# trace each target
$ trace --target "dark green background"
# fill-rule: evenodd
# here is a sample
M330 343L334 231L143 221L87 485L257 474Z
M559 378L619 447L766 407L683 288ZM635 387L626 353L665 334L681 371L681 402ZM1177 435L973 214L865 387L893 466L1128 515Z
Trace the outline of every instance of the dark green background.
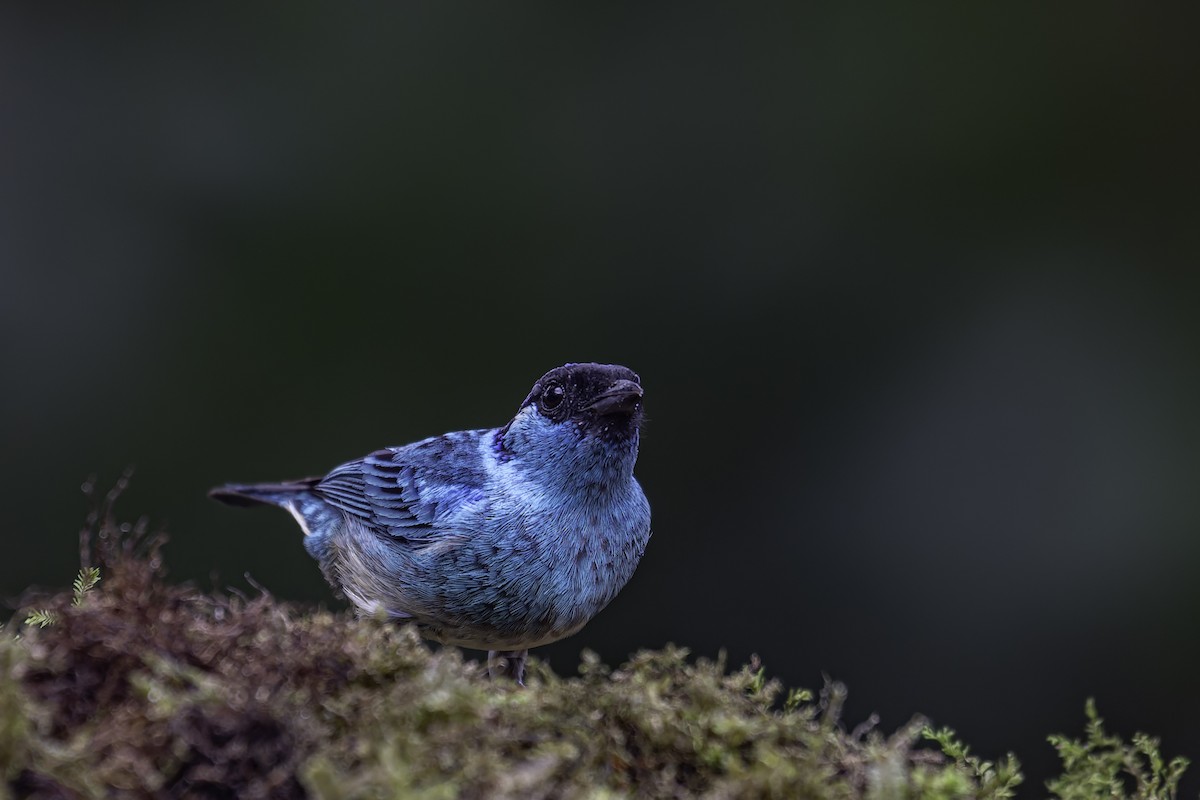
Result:
M623 362L643 375L650 418L638 471L654 508L655 536L634 582L583 634L541 652L566 672L583 646L610 658L671 641L740 662L756 651L788 683L819 687L823 671L850 684L852 719L878 711L889 730L918 710L956 728L986 757L1014 748L1032 771L1031 797L1054 761L1044 733L1079 730L1089 694L1119 730L1162 733L1167 751L1199 757L1200 378L1197 20L1131 2L1035 7L942 3L886 10L839 3L800 6L409 4L327 7L301 2L265 8L79 6L4 11L0 26L0 329L4 539L0 594L69 583L86 504L77 488L90 472L107 487L130 462L139 469L122 509L169 527L172 575L245 587L244 571L284 598L332 602L286 514L235 512L204 499L211 484L312 475L375 448L456 429L503 424L540 373L570 359Z

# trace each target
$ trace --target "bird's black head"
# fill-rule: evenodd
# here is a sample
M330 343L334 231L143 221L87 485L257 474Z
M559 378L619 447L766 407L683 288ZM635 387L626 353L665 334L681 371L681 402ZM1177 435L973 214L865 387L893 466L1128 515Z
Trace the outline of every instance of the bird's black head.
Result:
M564 365L548 372L537 381L521 407L532 405L538 414L555 423L572 422L583 431L609 439L625 438L638 430L643 418L642 403L643 392L638 374L623 366L588 363Z

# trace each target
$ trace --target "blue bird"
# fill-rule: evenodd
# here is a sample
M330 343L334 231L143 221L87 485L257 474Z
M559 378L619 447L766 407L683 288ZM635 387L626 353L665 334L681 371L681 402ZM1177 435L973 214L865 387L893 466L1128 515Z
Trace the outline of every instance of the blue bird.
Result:
M279 483L228 485L212 490L209 496L232 505L276 505L290 512L303 530L305 546L335 590L343 594L360 613L414 623L424 637L453 645L489 651L489 674L509 676L522 685L528 649L573 635L610 602L631 577L651 536L649 504L633 473L638 452L643 392L638 374L620 365L570 364L549 371L535 383L516 415L504 427L447 433L400 447L389 447L337 467L326 476Z

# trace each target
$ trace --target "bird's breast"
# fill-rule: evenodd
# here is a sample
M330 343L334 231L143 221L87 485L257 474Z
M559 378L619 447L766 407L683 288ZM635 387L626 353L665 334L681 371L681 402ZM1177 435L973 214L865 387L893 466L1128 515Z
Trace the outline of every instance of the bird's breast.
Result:
M609 602L632 575L645 547L649 534L649 515L640 513L640 504L619 502L580 504L560 516L547 539L547 572L556 594L563 598L562 602L590 616Z

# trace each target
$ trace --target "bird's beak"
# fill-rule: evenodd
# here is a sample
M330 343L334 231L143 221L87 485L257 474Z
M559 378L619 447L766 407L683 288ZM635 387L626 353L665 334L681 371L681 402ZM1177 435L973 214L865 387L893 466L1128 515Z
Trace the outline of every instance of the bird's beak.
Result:
M585 409L592 410L599 416L614 414L632 414L638 406L643 396L643 391L640 385L632 381L623 379L617 381L587 405Z

